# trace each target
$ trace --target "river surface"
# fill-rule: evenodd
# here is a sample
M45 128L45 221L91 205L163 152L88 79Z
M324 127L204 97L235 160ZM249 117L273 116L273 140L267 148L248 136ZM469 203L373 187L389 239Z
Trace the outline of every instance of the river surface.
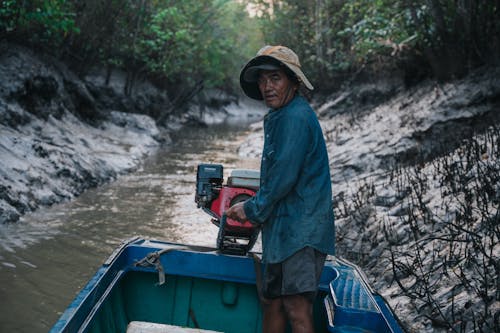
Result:
M173 136L175 143L162 149L147 159L138 171L121 177L111 183L88 191L70 202L42 209L21 219L19 223L8 225L0 225L0 332L47 332L80 290L103 262L123 240L136 236L214 247L218 229L211 223L208 215L197 209L194 200L196 166L200 163L223 163L225 178L233 168L258 169L258 159L246 159L238 156L237 149L248 133L246 125L223 125L204 128L185 129Z

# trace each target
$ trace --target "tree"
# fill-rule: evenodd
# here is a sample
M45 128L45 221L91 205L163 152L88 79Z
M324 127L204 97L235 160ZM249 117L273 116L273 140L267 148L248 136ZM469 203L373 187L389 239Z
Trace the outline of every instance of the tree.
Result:
M393 67L414 68L416 62L425 71L440 79L445 80L463 75L475 67L487 64L498 64L500 57L500 1L477 0L420 0L416 1L402 0L321 0L310 1L290 0L254 0L249 2L259 14L263 32L267 43L289 45L298 52L313 81L320 82L328 90L337 88L339 81L352 78L354 74L362 70L370 72L382 70Z

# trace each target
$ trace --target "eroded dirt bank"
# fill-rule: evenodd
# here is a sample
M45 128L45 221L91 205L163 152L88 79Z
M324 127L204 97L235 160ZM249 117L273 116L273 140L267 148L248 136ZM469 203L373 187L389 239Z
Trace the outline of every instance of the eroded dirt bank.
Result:
M170 142L170 133L192 122L216 123L242 112L235 97L216 91L205 91L195 100L179 109L174 108L173 98L146 81L137 82L129 96L123 93L125 81L125 73L115 72L107 83L104 71L97 70L81 78L56 59L16 45L0 43L0 136L0 223L17 221L21 216L38 208L73 198L88 188L98 186L138 167L143 159L162 144ZM254 108L250 107L248 117L253 116Z
M41 205L51 205L78 195L87 188L97 186L137 167L142 158L168 139L156 125L154 120L148 116L127 113L117 107L119 96L105 110L104 97L93 94L89 88L90 84L80 79L63 65L54 59L36 55L30 50L18 46L3 44L0 59L0 155L0 222L15 222L25 213L35 210Z

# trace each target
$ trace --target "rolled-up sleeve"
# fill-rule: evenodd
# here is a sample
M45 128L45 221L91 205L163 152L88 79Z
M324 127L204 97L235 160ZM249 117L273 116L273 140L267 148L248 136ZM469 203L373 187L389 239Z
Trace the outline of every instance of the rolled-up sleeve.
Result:
M289 193L295 185L300 174L310 142L310 130L306 121L296 111L282 115L274 120L271 139L273 150L268 156L265 150L262 157L268 159L265 163L266 166L265 175L261 182L261 187L254 197L247 201L244 205L245 214L252 223L263 224L272 214L276 207L277 203Z

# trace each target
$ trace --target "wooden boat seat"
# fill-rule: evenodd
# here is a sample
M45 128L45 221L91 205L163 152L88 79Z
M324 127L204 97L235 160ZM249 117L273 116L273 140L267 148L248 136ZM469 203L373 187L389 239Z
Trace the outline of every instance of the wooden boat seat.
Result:
M133 321L128 324L126 333L222 333L216 331L185 327L163 324L147 322L137 321Z

